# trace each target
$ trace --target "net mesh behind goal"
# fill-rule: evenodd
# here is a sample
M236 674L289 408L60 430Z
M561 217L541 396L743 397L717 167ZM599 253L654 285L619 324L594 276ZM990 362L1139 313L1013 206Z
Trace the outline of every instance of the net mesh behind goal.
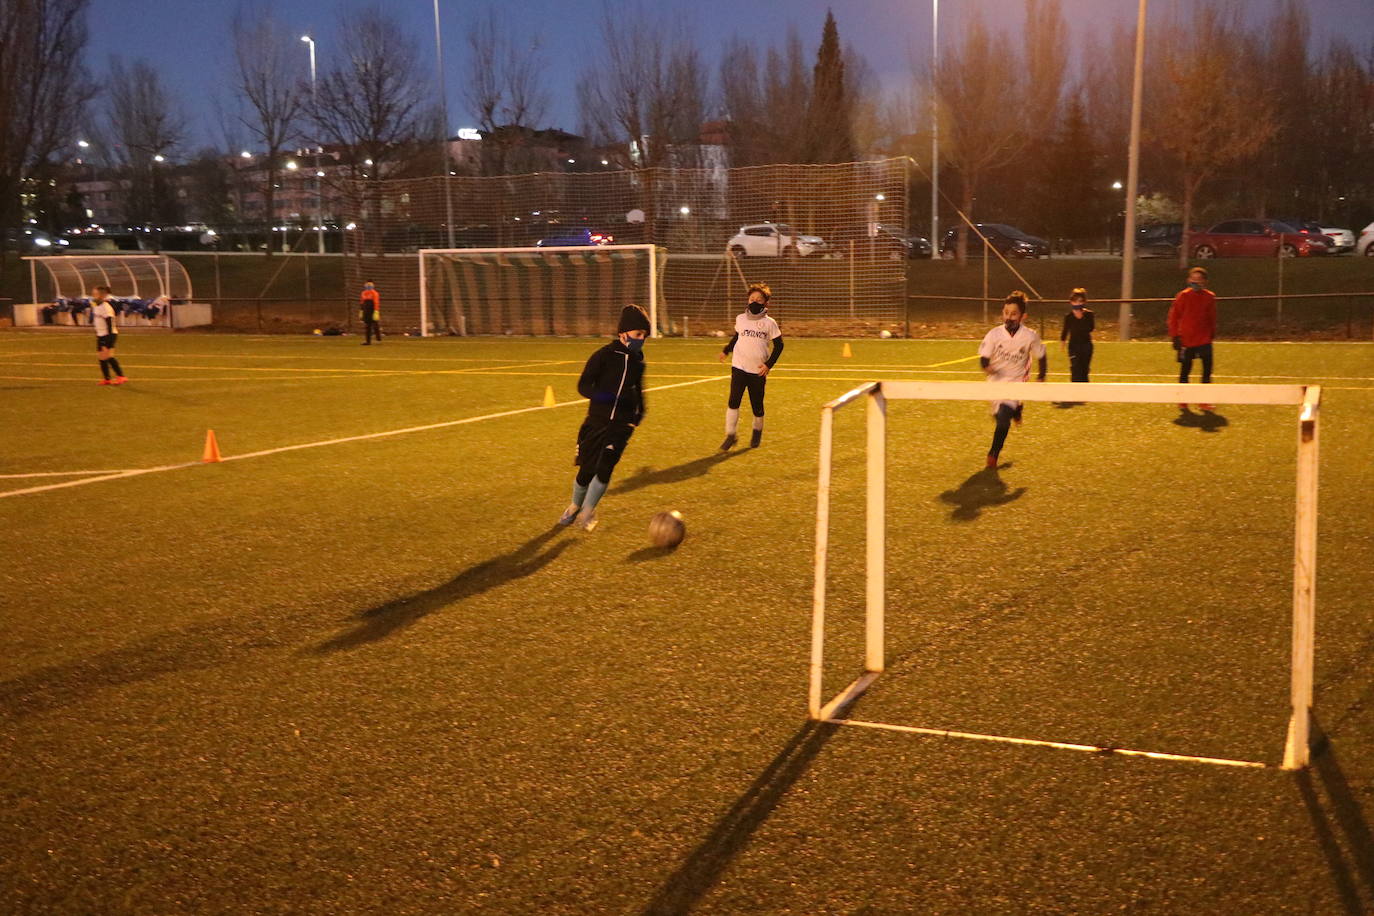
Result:
M661 276L662 259L648 246L625 247L610 246L590 248L424 250L419 253L422 282L421 322L428 332L490 335L511 334L546 336L601 336L614 329L624 304L639 304L664 327L666 315L660 303L652 302Z
M553 173L498 177L456 176L352 182L344 196L352 228L346 232L346 284L355 291L364 280L375 280L383 298L383 323L395 330L419 327L420 283L417 252L423 249L521 248L587 233L610 236L617 245L649 244L666 250L659 304L672 320L660 322L663 332L700 334L729 329L743 306L747 282L764 281L773 288L771 312L790 333L840 334L893 326L904 316L908 161L894 159L823 165L774 165L743 168L670 168ZM483 283L486 292L496 294L497 309L469 327L469 333L561 333L536 316L520 316L518 298L490 273L455 266L454 284ZM523 263L509 274L531 295L552 297L556 274L574 271L573 264L545 268ZM597 308L611 308L625 303L613 265L610 291L618 300ZM764 227L779 227L770 237Z

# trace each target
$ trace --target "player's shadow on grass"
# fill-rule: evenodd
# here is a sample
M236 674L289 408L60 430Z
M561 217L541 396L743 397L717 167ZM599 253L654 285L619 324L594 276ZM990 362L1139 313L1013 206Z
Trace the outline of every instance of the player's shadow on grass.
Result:
M661 469L656 469L646 466L641 467L634 475L620 479L610 492L620 494L656 485L677 483L707 474L715 467L727 460L748 453L749 449L738 449L728 452L716 452L679 465Z
M1311 767L1295 775L1297 786L1311 819L1316 840L1327 860L1333 883L1346 911L1351 914L1374 913L1374 833L1340 765L1330 738L1321 733L1314 718L1313 725L1313 753Z
M996 468L987 468L972 475L962 483L958 489L946 491L938 495L939 500L954 506L949 520L962 522L976 520L986 508L1003 505L1020 498L1026 491L1027 487L1019 487L1013 490L1000 478L999 470L1012 466L1006 463Z
M719 880L731 863L748 844L755 831L764 823L786 794L803 774L828 740L840 726L810 721L801 728L717 823L708 836L686 858L658 890L642 911L647 916L689 913Z
M555 528L539 535L508 554L495 557L468 568L447 582L422 592L394 600L361 612L352 628L316 647L315 654L322 654L351 649L383 639L423 618L452 604L533 574L552 562L575 541L569 539L544 549L563 529Z
M1179 416L1172 421L1176 425L1186 428L1195 428L1205 433L1216 433L1230 424L1227 418L1212 411L1202 411L1194 412L1185 408L1180 410Z

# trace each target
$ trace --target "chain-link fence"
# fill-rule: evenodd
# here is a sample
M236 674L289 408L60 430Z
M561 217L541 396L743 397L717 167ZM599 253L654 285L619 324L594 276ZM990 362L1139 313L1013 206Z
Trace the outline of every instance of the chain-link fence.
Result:
M418 327L419 280L417 251L423 248L508 248L608 243L660 245L668 250L660 301L678 332L728 327L741 309L747 282L767 281L774 289L774 312L799 331L808 324L816 332L835 332L900 321L905 293L905 261L912 247L906 235L907 160L893 159L831 165L698 169L655 169L583 174L542 174L494 178L459 177L357 182L350 190L352 232L347 233L345 284L351 288L372 279L382 291L391 321Z

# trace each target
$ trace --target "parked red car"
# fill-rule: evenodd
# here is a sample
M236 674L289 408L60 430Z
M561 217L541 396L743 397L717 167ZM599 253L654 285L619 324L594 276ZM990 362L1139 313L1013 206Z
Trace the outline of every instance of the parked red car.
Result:
M1275 257L1281 253L1285 257L1303 257L1328 254L1330 247L1324 237L1308 235L1287 224L1272 219L1238 219L1219 223L1206 232L1190 232L1188 249L1195 260L1203 260L1219 257Z

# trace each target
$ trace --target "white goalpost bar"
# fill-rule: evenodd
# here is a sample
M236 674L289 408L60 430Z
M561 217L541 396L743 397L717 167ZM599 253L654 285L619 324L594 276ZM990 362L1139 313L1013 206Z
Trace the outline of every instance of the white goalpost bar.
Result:
M659 337L658 322L658 252L660 247L652 244L614 244L577 246L469 248L424 248L417 251L419 259L420 336L429 336L428 315L428 290L426 282L426 255L434 254L477 255L508 254L538 254L552 257L565 252L580 252L601 253L615 251L645 251L649 258L649 303L647 307L651 326L650 337Z
M871 381L822 406L818 481L808 711L810 719L831 723L922 734L1243 767L1265 767L1264 763L992 735L841 718L842 711L868 689L885 668L885 552L886 414L888 400L1053 401L1160 404L1207 402L1221 404L1299 406L1296 490L1290 692L1291 708L1282 767L1289 770L1305 768L1310 760L1313 690L1318 469L1318 423L1321 389L1318 385L1166 384ZM827 702L822 696L834 413L861 399L866 399L865 672Z

